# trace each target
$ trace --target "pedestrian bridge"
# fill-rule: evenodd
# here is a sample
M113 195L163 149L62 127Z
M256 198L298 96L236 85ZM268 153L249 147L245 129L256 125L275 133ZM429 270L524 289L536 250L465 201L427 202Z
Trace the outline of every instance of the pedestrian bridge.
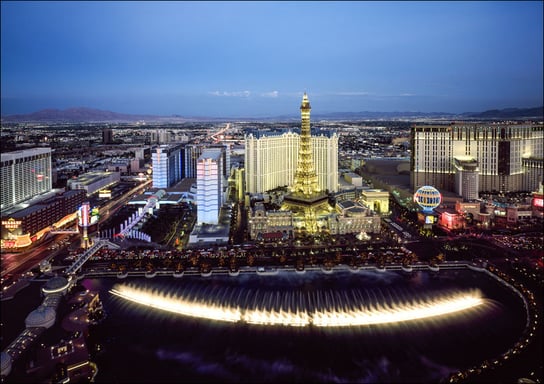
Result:
M108 245L111 248L116 248L116 249L120 248L119 246L106 240L97 240L95 244L88 249L78 257L76 259L67 269L64 273L68 275L75 274L87 260L88 260L100 249Z

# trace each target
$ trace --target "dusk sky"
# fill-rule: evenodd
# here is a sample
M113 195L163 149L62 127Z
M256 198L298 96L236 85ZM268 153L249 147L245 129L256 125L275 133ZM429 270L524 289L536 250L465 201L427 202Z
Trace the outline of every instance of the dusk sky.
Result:
M308 92L313 113L375 111L462 112L511 107L535 107L543 104L543 2L172 2L19 2L1 1L1 114L27 113L47 108L89 107L125 113L217 117L258 117L297 114L303 91Z

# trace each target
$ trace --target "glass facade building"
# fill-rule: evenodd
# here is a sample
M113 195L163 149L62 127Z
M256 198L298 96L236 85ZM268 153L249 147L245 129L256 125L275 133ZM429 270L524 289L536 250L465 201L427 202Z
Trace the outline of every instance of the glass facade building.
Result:
M178 182L182 179L182 158L180 145L162 145L155 148L152 152L153 182L153 188L167 188Z

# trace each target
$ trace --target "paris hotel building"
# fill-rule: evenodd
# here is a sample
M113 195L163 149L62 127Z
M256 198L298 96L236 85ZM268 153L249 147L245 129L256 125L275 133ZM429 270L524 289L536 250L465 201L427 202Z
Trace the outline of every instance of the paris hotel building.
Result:
M298 129L290 129L286 130L249 130L245 136L245 169L246 193L262 193L279 187L292 185L297 166L300 135ZM313 158L318 179L318 186L320 190L333 193L338 191L338 136L336 132L331 130L313 130L311 136L313 152Z

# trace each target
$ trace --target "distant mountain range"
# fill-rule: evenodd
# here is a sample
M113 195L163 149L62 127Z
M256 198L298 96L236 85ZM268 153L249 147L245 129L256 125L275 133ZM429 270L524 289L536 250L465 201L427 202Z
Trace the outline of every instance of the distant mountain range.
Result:
M104 122L131 123L139 121L152 122L171 122L212 121L229 121L235 118L182 117L178 115L166 116L126 114L81 107L63 110L53 109L47 109L27 114L6 115L1 117L1 122L30 122L53 123L87 123ZM544 106L532 108L517 108L497 109L480 112L468 112L460 114L437 112L345 112L340 112L311 115L315 119L333 120L380 119L422 119L426 118L433 119L457 119L461 120L472 119L527 119L531 118L544 119ZM278 120L290 120L300 118L294 114L274 117L262 118L238 118L245 120L255 121Z

